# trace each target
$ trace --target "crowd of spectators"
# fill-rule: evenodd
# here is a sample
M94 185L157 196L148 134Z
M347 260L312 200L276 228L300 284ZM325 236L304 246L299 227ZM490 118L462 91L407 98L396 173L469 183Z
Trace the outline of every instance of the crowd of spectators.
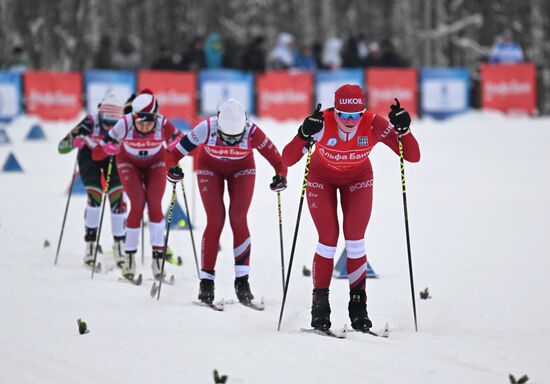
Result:
M198 35L191 37L183 51L167 45L160 45L153 61L142 56L138 41L125 35L114 43L108 34L102 36L89 64L91 68L102 69L136 70L149 67L158 70L175 70L194 71L206 68L230 68L258 72L269 70L284 70L288 69L307 70L335 70L343 68L390 67L406 67L411 65L410 61L399 53L391 39L384 39L380 41L371 41L363 33L346 39L331 37L324 41L300 40L288 32L281 32L273 45L269 46L265 37L260 35L251 37L248 41L240 42L214 32L205 37ZM506 31L496 39L488 59L489 63L516 63L524 61L522 49L513 39L510 31ZM18 45L11 50L11 56L4 61L2 69L18 72L22 72L31 68L29 59L22 46Z

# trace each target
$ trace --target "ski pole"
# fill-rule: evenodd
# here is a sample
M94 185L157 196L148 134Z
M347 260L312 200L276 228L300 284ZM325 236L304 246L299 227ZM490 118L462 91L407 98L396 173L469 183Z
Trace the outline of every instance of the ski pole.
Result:
M94 255L92 268L91 275L91 279L93 279L96 266L97 256L99 245L101 232L105 206L106 204L106 199L109 193L110 181L112 170L113 160L113 156L110 156L108 165L107 174L105 177L105 182L102 200L101 204L101 208L100 219L97 233L96 244L94 251Z
M297 242L297 238L299 226L303 204L307 183L307 179L309 171L310 162L313 146L313 142L311 141L307 144L309 145L306 163L301 191L300 199L296 223L290 257L286 280L284 285L283 298L279 318L277 331L281 330L280 329L281 323L287 295L289 283L292 267L293 260L295 252L295 247Z
M157 302L160 298L160 295L164 273L164 269L165 265L167 248L168 244L169 235L171 227L173 208L174 208L176 193L176 182L172 182L172 190L170 204L168 213L167 222L166 235L164 240L163 255L161 267L161 271L159 281L159 285L157 295Z
M142 265L144 265L144 220L142 216L141 225L141 257Z
M63 220L60 234L58 242L56 254L54 262L54 265L57 265L58 257L60 250L65 225L69 206L70 201L75 180L76 171L78 162L78 158L77 158L74 165L73 170L70 186L70 187L67 199L66 204Z
M277 196L278 214L279 226L280 242L281 264L282 282L283 292L284 294L285 280L284 256L283 241L282 217L281 199L280 192L280 191L277 191Z
M187 219L189 227L189 231L191 239L196 266L197 276L200 280L199 266L197 256L196 248L194 239L193 228L191 223L189 209L188 210L188 205L184 183L183 178L181 181L182 192L183 194L184 203L186 211Z
M398 139L399 146L400 164L403 202L405 227L408 257L409 274L411 291L413 309L414 323L416 333L418 330L417 323L417 319L415 299L415 294L413 274L412 265L412 261L410 243L407 202L406 194L405 173L403 150L403 146L400 136Z

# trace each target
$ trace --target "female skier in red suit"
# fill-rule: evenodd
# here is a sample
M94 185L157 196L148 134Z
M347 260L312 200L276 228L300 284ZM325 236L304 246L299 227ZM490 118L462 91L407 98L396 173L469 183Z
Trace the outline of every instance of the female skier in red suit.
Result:
M165 226L161 203L166 183L166 152L165 145L179 142L181 135L167 119L158 113L158 103L151 90L143 90L132 102L132 112L124 116L109 132L104 145L104 152L109 155L116 155L118 172L125 191L129 198L131 208L127 219L124 264L122 271L123 276L128 279L133 279L135 272L135 254L137 250L143 213L146 203L149 216L150 241L153 259L152 266L153 276L159 280L163 251Z
M233 247L235 267L235 289L239 301L247 303L253 299L248 280L251 248L251 240L247 220L247 215L254 189L256 169L252 150L256 149L269 161L276 173L270 186L273 191L280 191L286 188L286 178L287 170L277 149L260 128L248 118L242 105L235 100L230 99L220 105L218 114L201 122L187 135L183 137L173 153L179 158L197 149L198 163L196 171L199 189L207 217L207 224L203 235L201 264L199 300L208 303L212 303L214 296L215 267L219 241L225 219L225 207L223 198L226 181L230 199L229 208L229 219L233 234ZM180 168L171 168L167 175L173 182L184 176L173 171Z
M365 331L371 328L372 324L368 317L366 305L366 274L367 260L364 239L372 208L373 172L369 156L372 149L377 143L382 142L399 154L398 137L402 139L405 160L417 163L420 159L419 145L409 129L410 119L409 113L397 104L391 106L390 118L391 124L384 118L366 110L363 90L359 86L346 84L335 92L335 107L320 111L320 104L314 114L305 119L296 136L283 150L283 159L289 167L299 161L310 145L316 145L311 160L306 189L307 200L310 212L318 232L319 238L313 261L312 327L323 330L330 329L329 287L333 269L333 263L339 232L337 213L337 192L339 190L343 215L343 230L347 255L347 269L350 289L349 314L352 326L356 330Z

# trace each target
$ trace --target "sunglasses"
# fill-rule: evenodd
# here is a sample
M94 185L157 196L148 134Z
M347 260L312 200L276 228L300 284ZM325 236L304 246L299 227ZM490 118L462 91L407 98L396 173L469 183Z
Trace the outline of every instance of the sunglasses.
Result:
M101 122L103 125L111 127L115 125L116 124L118 120L108 119L102 119Z
M345 120L351 119L354 120L361 118L363 116L364 112L359 112L349 113L337 111L337 115L341 118Z
M218 131L220 138L223 142L229 145L233 145L237 143L242 139L243 135L243 134L232 135L228 135L223 133L220 131Z
M157 115L156 113L140 112L139 112L134 114L134 118L138 121L145 121L150 122L155 121L156 117L157 119Z

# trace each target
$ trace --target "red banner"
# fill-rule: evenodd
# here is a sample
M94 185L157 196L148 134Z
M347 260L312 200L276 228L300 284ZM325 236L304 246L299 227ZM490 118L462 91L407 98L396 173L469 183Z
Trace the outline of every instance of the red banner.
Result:
M158 100L159 106L159 112L169 119L184 119L190 122L195 118L196 112L196 78L194 73L188 72L156 71L140 71L138 74L138 89L148 88L153 91Z
M269 117L280 120L295 119L299 119L303 118L311 113L313 100L313 75L309 72L296 72L276 71L257 75L257 112L260 117Z
M28 71L24 73L24 90L28 114L35 115L47 120L65 120L72 119L78 116L82 109L82 77L80 73L72 72L68 73L37 71Z
M532 114L536 111L537 101L536 68L534 64L530 63L523 64L502 64L496 65L486 64L482 64L481 70L482 108L497 110L510 113Z
M417 74L415 68L371 68L366 71L367 101L368 109L386 118L390 109L390 105L395 103L394 98L397 98L402 106L409 111L412 116L416 115L417 109Z

